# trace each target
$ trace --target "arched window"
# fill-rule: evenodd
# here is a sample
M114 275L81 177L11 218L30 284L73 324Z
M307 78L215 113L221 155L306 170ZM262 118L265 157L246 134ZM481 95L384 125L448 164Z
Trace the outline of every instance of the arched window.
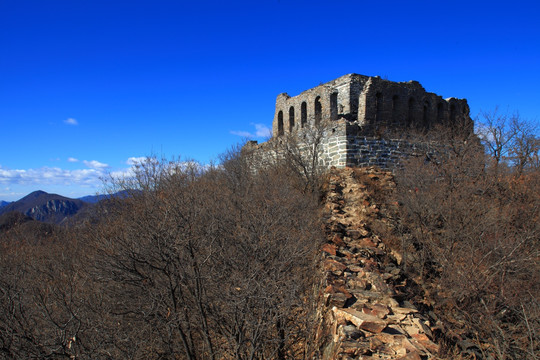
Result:
M414 122L415 124L415 101L413 97L412 96L409 100L408 105L408 111L407 126L411 126Z
M423 126L427 128L429 128L430 122L430 108L431 104L427 101L424 102L423 111Z
M398 121L398 105L399 99L398 95L394 95L392 98L392 121L393 123L397 123Z
M307 123L307 104L306 102L302 102L301 107L301 127L304 128Z
M392 98L392 111L396 111L398 106L399 97L396 95L395 94Z
M444 119L444 112L443 103L439 102L437 106L437 122L439 123L443 123Z
M382 121L381 115L382 113L382 103L383 99L382 94L381 92L377 92L375 98L375 122L378 123Z
M280 111L278 113L278 136L280 136L284 135L284 130L283 117L283 113L284 112Z
M320 124L322 117L322 107L320 99L320 96L317 96L314 103L314 104L315 124L318 125Z
M338 93L332 93L330 96L330 110L331 120L337 120L338 116L338 112L337 103Z
M289 110L289 132L292 132L294 128L295 122L295 120L294 107L291 106Z
M451 123L455 122L456 118L456 108L455 104L452 104L450 107L450 121Z

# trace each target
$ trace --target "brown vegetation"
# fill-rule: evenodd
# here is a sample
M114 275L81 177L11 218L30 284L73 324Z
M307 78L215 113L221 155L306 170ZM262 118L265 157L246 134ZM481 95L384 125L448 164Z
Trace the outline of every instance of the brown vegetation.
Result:
M0 359L74 359L306 359L313 341L316 271L316 254L323 237L318 212L319 191L326 185L317 169L317 150L304 157L298 156L298 144L287 142L282 161L255 172L237 149L225 154L220 165L204 168L195 163L151 159L139 165L133 178L111 180L111 193L126 190L127 197L112 197L103 203L86 223L62 229L52 226L44 227L14 213L0 219ZM500 119L485 123L483 140L488 150L487 159L478 138L467 132L435 130L423 135L435 145L425 153L439 155L414 158L396 175L397 191L379 186L374 177L355 170L354 175L365 184L368 204L390 200L386 205L365 207L376 214L356 221L381 235L381 247L394 247L401 269L395 273L398 295L435 314L436 324L431 330L441 343L441 356L483 359L536 359L540 350L540 281L540 174L538 164L538 139L528 125L512 120L510 128ZM326 247L332 257L345 250L331 245Z
M306 339L310 334L310 311L316 250L321 238L322 229L317 220L317 198L293 188L287 174L279 165L253 174L236 152L230 152L219 167L204 168L194 163L169 162L152 159L140 165L134 178L114 180L110 185L113 191L128 190L132 192L126 199L112 198L104 203L100 216L90 226L78 228L76 234L65 233L54 245L41 246L15 242L3 243L0 266L0 358L187 359L303 359Z
M540 172L531 159L538 155L538 149L526 150L519 144L539 142L531 133L519 133L514 122L511 135L503 132L507 129L502 126L494 146L488 148L487 162L474 135L465 133L438 140L446 146L437 159L418 158L410 160L398 177L398 196L401 203L402 251L407 261L404 265L411 276L421 280L429 296L428 303L443 320L441 335L448 343L447 353L454 351L477 358L492 359L536 359L540 350L539 334L540 330L540 200ZM492 121L484 128L494 132Z

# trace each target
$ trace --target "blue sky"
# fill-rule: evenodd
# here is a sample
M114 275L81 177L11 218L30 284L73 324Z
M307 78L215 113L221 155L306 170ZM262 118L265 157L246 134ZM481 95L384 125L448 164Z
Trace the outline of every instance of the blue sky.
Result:
M96 193L101 187L100 176L125 171L136 158L151 155L192 159L207 163L246 136L262 141L271 125L276 95L284 91L292 95L351 72L399 81L417 80L429 91L448 97L468 98L472 115L498 107L505 111L519 111L522 118L538 122L540 106L540 3L533 1L320 1L268 0L246 1L136 1L93 0L47 1L0 0L0 200L15 200L37 189L73 197Z

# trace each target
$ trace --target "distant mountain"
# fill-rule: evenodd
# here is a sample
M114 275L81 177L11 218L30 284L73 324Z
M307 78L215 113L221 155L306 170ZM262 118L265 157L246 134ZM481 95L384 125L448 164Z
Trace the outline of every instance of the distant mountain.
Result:
M59 224L63 222L68 218L73 216L88 205L88 204L78 199L73 199L54 194L50 194L43 191L35 191L17 201L8 204L0 208L0 215L12 211L17 211L27 216L39 221Z
M84 202L94 204L100 201L109 197L109 195L105 194L106 195L101 194L103 195L90 195L78 198L80 200Z
M111 197L123 199L130 196L131 194L132 196L134 192L137 192L134 190L123 190L118 192L111 195L111 194L90 195L79 198L79 200L81 200L87 203L89 203L93 204L105 199L111 198Z
M5 206L9 204L10 204L10 202L2 201L0 201L0 209Z

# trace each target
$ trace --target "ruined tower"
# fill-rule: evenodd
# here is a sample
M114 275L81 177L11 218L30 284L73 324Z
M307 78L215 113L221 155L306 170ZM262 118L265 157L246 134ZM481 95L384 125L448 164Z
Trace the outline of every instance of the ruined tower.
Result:
M320 149L319 166L363 166L375 165L385 168L392 168L402 155L406 155L412 145L399 135L410 131L425 130L435 127L459 128L473 131L473 123L469 115L469 108L466 99L447 98L428 92L416 81L402 82L394 82L383 79L356 74L349 74L305 91L293 98L284 92L277 96L272 129L272 138L268 143L249 146L262 150L291 137L296 137L299 141L310 142L307 134L318 128L323 128L324 133Z

